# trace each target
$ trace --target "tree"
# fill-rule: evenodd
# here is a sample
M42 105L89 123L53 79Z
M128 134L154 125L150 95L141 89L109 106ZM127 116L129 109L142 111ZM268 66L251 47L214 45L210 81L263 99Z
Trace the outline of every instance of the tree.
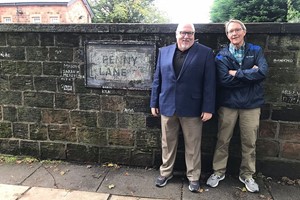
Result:
M298 0L288 0L288 17L287 15L288 22L290 22L299 23L300 21L300 1Z
M288 7L287 0L251 0L247 1L243 0L230 0L228 1L224 0L215 0L212 8L211 14L211 18L212 22L223 22L227 21L231 18L238 19L244 22L287 22L287 15ZM221 17L218 18L212 18L217 15Z
M90 0L91 6L95 15L91 22L98 23L162 23L169 22L165 14L157 9L154 5L153 0Z

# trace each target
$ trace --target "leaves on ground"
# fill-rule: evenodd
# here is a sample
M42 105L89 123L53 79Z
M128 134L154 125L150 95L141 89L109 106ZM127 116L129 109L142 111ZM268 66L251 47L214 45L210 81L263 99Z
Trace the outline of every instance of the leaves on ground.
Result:
M109 190L110 189L112 189L116 186L113 184L112 184L108 185Z

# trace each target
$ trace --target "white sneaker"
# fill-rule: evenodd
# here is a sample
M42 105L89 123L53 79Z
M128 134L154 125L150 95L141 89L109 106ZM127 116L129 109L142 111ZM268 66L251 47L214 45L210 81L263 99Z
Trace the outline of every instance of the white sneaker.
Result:
M253 178L242 179L241 175L240 177L239 175L239 180L243 183L245 184L246 189L250 192L259 192L259 187L258 185Z
M212 187L214 187L218 186L219 182L220 181L225 179L225 175L220 175L212 174L208 179L206 183L208 185Z

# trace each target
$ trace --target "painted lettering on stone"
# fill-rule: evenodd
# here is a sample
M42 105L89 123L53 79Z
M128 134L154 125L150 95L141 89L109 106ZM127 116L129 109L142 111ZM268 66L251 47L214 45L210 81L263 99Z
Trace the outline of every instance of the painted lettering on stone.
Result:
M296 91L284 90L282 92L282 102L294 104L299 104L300 102L300 92Z

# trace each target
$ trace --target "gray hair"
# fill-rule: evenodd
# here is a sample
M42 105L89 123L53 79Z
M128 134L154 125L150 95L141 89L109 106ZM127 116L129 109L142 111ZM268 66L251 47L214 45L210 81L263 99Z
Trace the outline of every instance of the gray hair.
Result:
M225 23L225 32L227 35L228 31L228 27L230 23L236 23L240 24L243 30L246 31L246 27L242 21L234 19L230 19L229 21Z

